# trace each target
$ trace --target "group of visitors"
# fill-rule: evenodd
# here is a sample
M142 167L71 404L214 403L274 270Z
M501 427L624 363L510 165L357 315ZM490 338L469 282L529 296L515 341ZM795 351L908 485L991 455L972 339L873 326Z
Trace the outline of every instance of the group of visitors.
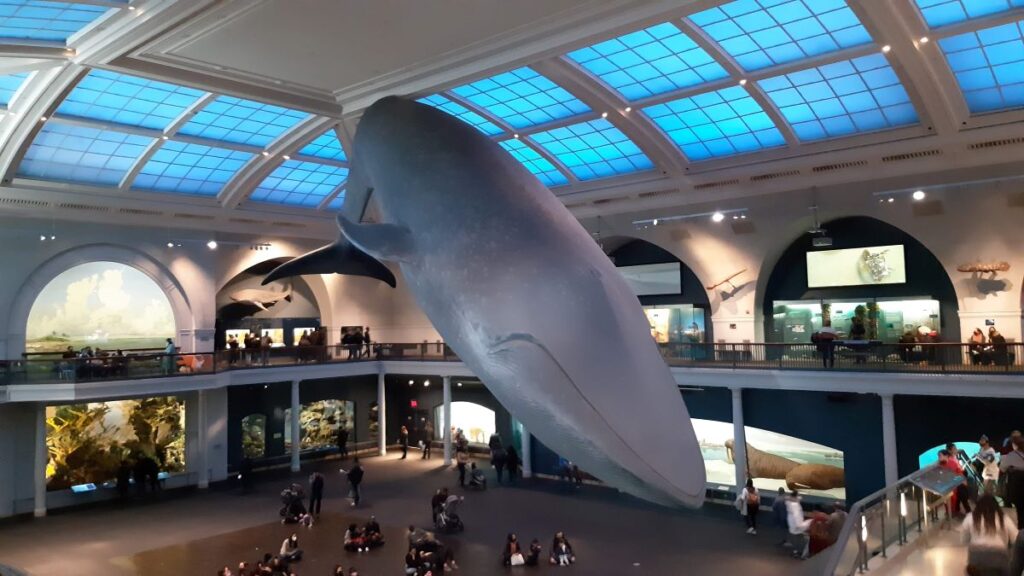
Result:
M503 483L503 476L506 472L510 482L514 484L518 478L521 461L515 447L511 444L504 448L499 433L493 433L489 439L488 445L491 457L491 465L495 469L498 484Z
M303 551L299 545L298 535L294 533L283 540L278 554L265 553L261 559L251 564L243 561L238 564L237 571L232 571L229 566L225 566L217 572L218 576L294 576L293 564L302 561Z
M440 576L440 574L458 569L453 552L450 548L437 539L434 533L418 529L413 525L409 525L407 534L408 548L404 562L406 576Z
M362 330L348 330L342 336L341 342L342 346L348 353L347 360L356 360L370 357L372 352L372 339L369 326L365 326Z
M987 338L980 328L975 328L969 340L969 348L972 365L1007 365L1009 358L1008 347L1005 337L993 326L989 326Z
M509 533L502 554L502 565L507 566L539 566L543 549L538 539L534 538L527 549L523 550L515 533ZM548 556L548 564L555 566L568 566L576 563L576 556L569 541L563 532L559 531L554 535Z
M369 521L360 527L355 523L351 523L345 533L343 546L345 550L359 553L364 552L368 552L372 549L383 546L385 542L380 525L377 521L375 516L371 516Z
M805 513L801 495L796 489L786 494L785 488L779 487L772 504L772 515L778 528L782 529L786 535L779 544L792 550L792 555L796 558L805 559L837 542L843 525L848 516L841 502L835 502ZM748 535L757 535L758 519L762 498L752 479L748 479L745 486L736 497L735 506L746 521Z
M234 365L244 360L247 365L254 365L259 364L265 366L269 364L270 354L274 341L270 331L264 331L262 336L254 329L244 335L241 343L233 334L228 336L227 343L229 365ZM244 356L240 348L244 348Z
M297 350L296 355L298 362L302 363L319 361L322 357L327 336L325 328L319 327L311 331L304 330L297 343Z

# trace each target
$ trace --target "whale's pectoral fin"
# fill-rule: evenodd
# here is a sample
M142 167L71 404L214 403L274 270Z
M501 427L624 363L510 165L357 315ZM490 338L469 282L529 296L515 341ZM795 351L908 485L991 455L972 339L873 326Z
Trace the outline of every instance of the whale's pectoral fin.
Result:
M261 283L265 285L277 279L301 275L338 273L339 274L364 276L380 280L393 287L397 285L395 276L388 268L375 258L361 250L344 238L339 238L336 242L295 258L275 268Z
M337 218L339 226L344 236L360 249L380 260L403 262L413 253L413 242L411 234L407 228L391 224L355 224L339 213Z

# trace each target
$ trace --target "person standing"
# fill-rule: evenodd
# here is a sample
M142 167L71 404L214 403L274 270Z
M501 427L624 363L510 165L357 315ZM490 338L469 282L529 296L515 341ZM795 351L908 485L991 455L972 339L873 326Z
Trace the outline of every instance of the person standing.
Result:
M342 425L339 429L337 439L338 448L340 457L343 459L347 458L348 452L347 444L349 436L349 432L346 426Z
M314 472L309 479L310 494L309 507L309 513L318 516L320 515L325 481L323 475L318 472Z
M175 355L176 349L173 340L170 338L166 338L166 345L164 351L164 355L161 361L162 368L165 375L168 375L172 373L175 362L174 353Z
M401 459L405 459L407 458L409 439L409 432L406 426L402 425L400 429L399 442L401 446L402 454Z
M954 454L960 452L955 445L947 444L950 448L944 449L939 451L939 465L951 471L956 475L963 477L963 481L956 487L949 501L950 513L953 516L957 516L961 507L968 515L971 511L970 503L968 502L967 479L957 458Z
M510 482L514 484L516 482L518 474L518 469L520 462L518 454L513 445L510 444L506 449L505 460L505 464Z
M229 352L228 356L229 358L229 365L233 365L237 363L239 354L238 350L239 348L239 343L236 337L232 333L229 337L227 341L227 345Z
M365 358L370 358L372 350L372 341L371 337L370 328L366 325L363 332L362 342L365 346L365 350L364 355Z
M837 333L831 326L831 322L825 322L823 327L817 332L813 334L811 338L822 358L824 368L834 368L835 363L834 348L834 342L837 338Z
M1020 515L1024 507L1024 437L1017 435L1011 436L1012 450L1002 457L999 464L999 470L1006 478L1006 501L1014 507Z
M752 535L757 535L757 516L760 506L760 496L758 491L754 485L752 479L748 479L745 486L737 497L735 504L740 514L745 517L747 528L746 533Z
M468 451L461 448L457 448L456 453L456 459L459 476L459 481L460 487L465 488L466 468L469 461L469 456Z
M500 437L497 433L493 433L489 439L488 445L491 453L491 463L493 468L495 468L497 476L497 480L499 484L502 482L502 478L505 462L505 454Z
M424 434L426 438L424 442L423 455L422 453L421 459L425 459L429 460L431 457L431 450L434 437L434 432L435 430L433 424L428 420L425 425L424 430Z
M1000 575L1007 574L1007 569L1011 561L1008 546L1015 543L1018 535L1018 529L1013 520L1004 514L994 496L990 494L984 494L978 500L975 510L967 515L963 522L961 532L963 540L968 546L967 574Z
M360 503L361 497L360 486L364 475L364 471L360 464L359 458L354 456L353 463L353 467L346 472L343 468L341 471L347 474L347 477L350 484L350 491L352 499L352 507L356 506Z
M995 495L996 488L999 478L999 465L995 450L991 445L987 436L983 435L979 440L979 451L975 454L973 458L981 467L981 473L983 481L983 488L985 493Z
M270 352L273 344L273 340L269 331L265 331L260 344L261 360L262 366L267 366L269 363Z

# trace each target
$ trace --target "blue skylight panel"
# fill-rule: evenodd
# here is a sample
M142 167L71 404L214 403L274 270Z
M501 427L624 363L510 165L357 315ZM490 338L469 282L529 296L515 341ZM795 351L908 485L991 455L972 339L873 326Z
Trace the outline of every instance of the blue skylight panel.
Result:
M954 36L940 40L939 45L956 77L971 113L980 113L1024 107L1024 20Z
M580 180L588 180L632 173L652 169L653 165L649 158L627 137L619 130L605 119L597 119L530 135L531 139L555 157Z
M746 70L755 70L779 64L790 62L872 42L872 38L844 0L737 0L690 16L690 20L699 27Z
M104 14L110 8L84 4L38 0L0 0L0 38L43 41L66 42L68 38Z
M170 140L163 143L141 170L131 187L136 188L165 192L212 196L217 195L225 184L254 156L250 153Z
M181 130L182 134L229 142L265 147L286 131L311 115L307 113L276 106L228 96L221 96L199 111Z
M250 199L255 201L314 208L320 205L327 197L341 186L347 178L349 170L345 168L323 164L293 160L287 160L276 169L252 192Z
M51 121L42 128L29 148L17 171L20 176L47 180L116 186L152 142L152 138L93 128L60 123Z
M885 57L880 53L762 80L759 84L780 111L801 141L808 141L843 136L913 124L918 122L918 117L907 93Z
M153 80L102 70L93 70L76 86L57 109L58 114L86 118L101 121L159 130L163 130L205 94L199 90Z
M299 151L300 155L338 161L345 161L347 158L333 127L313 140Z
M523 67L455 88L452 92L516 128L524 128L560 119L572 117L590 111L587 106L563 88L528 67Z
M627 99L631 101L683 88L695 86L728 77L727 71L703 49L671 23L665 23L627 34L570 53L566 56L600 79Z
M15 95L25 81L30 76L30 72L5 75L0 75L0 104L7 107L11 102Z
M785 145L784 137L760 105L742 87L735 86L644 108L643 112L653 120L679 148L690 161L695 161L756 151Z
M545 185L551 187L568 184L568 179L554 165L535 150L518 139L511 139L500 142L503 148L521 163Z
M1024 7L1024 0L915 0L917 6L929 27L936 28L996 14L1008 11L1015 8Z
M341 190L327 205L326 209L332 212L336 212L340 211L343 206L345 197L345 191Z
M479 114L440 94L435 94L418 99L418 101L442 110L475 127L488 136L495 136L503 133L502 129Z

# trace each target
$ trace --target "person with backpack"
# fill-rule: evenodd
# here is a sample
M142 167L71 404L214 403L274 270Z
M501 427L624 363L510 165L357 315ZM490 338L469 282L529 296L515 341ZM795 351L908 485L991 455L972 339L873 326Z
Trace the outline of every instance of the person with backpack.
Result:
M346 472L343 468L340 472L347 474L348 480L350 484L350 489L352 501L351 506L354 507L358 505L361 499L360 486L363 479L364 472L358 457L354 457L353 461L353 465L351 469Z
M760 496L758 490L754 487L752 479L748 479L745 486L736 499L735 505L741 514L745 517L747 528L746 534L757 535L757 515L759 511L760 503Z

